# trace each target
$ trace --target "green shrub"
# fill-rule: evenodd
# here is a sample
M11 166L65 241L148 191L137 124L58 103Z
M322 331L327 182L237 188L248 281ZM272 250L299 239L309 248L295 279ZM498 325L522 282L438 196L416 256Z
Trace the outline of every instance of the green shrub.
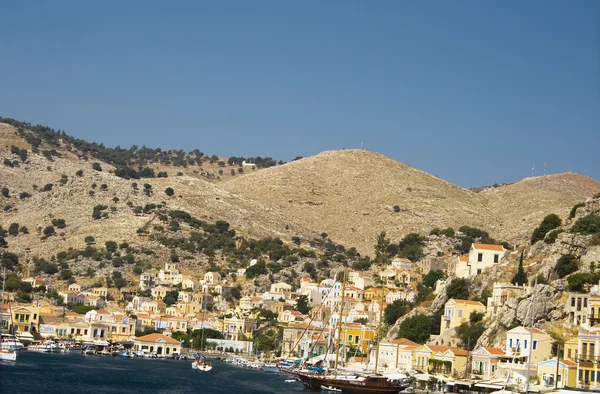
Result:
M579 263L579 259L572 255L562 255L558 260L556 265L555 270L559 277L562 278L578 270Z
M534 231L531 238L531 243L533 244L541 240L543 240L547 233L552 230L558 228L561 224L561 219L555 214L551 214L546 216L538 227Z
M579 219L573 226L571 229L571 233L576 233L588 235L593 234L600 234L600 216L596 215L589 215Z
M561 233L565 231L561 229L556 229L549 232L544 239L544 242L548 244L552 244L556 242L557 236Z
M580 207L584 207L585 205L585 203L581 202L576 204L575 204L571 210L569 214L569 219L573 219L575 217L577 209Z

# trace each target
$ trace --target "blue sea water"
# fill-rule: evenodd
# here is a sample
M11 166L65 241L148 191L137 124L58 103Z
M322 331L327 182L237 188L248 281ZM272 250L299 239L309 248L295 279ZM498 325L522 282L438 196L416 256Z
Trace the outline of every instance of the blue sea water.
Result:
M286 375L246 369L218 361L213 361L213 370L209 372L201 372L191 369L191 360L129 359L106 356L86 356L73 351L69 354L47 353L37 353L24 351L19 354L16 362L0 361L0 393L37 393L41 394L100 393L167 393L180 394L189 393L210 394L225 393L230 394L289 393L305 391L300 383L285 383Z

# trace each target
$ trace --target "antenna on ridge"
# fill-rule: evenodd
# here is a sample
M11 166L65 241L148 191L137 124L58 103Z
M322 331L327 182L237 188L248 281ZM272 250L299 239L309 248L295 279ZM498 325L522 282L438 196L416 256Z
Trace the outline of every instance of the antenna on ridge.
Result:
M363 142L361 142L361 150L363 150Z
M535 163L533 163L532 170L532 177L534 177Z
M546 162L544 162L544 176L546 176Z

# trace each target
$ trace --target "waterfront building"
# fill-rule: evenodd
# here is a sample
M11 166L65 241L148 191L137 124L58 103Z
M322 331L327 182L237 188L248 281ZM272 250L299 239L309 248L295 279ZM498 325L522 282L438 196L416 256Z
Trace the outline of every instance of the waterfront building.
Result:
M181 343L178 341L168 336L162 334L154 333L140 337L134 338L134 349L138 352L147 352L150 354L155 354L159 356L167 356L181 354Z

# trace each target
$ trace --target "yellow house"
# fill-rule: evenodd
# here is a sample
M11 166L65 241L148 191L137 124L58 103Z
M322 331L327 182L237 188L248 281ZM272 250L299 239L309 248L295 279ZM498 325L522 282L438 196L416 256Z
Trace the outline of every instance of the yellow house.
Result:
M437 374L450 375L455 373L460 374L464 372L467 363L468 355L468 351L454 347L432 345L426 344L416 350L416 369L430 372L428 373Z
M18 335L25 333L29 333L33 334L39 331L39 308L31 306L25 307L22 306L12 307L12 323L14 329Z
M344 340L344 345L359 349L365 355L370 344L372 344L376 334L377 330L374 328L370 327L357 323L346 323L342 328L342 332Z
M577 387L585 388L600 385L600 367L598 364L600 349L600 325L596 325L587 331L580 331L578 337L578 341L575 355L571 354L577 363ZM568 354L570 347L566 344L565 348Z
M440 332L442 335L445 330L454 329L464 322L468 321L472 312L476 312L485 314L486 308L481 302L477 301L455 299L451 299L446 302L444 314L442 317L440 325Z
M181 352L181 342L162 334L154 333L139 337L134 339L134 349L139 352L147 352L150 354L155 354L159 356L168 356L178 354Z
M365 301L380 300L384 299L385 301L385 297L389 292L390 290L386 288L370 288L364 291L363 300Z
M558 368L558 376L557 373L556 357L555 358L538 363L538 379L541 384L548 387L552 387L557 386L557 388L562 388L566 386L571 387L575 387L577 383L577 363L569 360L561 359Z

